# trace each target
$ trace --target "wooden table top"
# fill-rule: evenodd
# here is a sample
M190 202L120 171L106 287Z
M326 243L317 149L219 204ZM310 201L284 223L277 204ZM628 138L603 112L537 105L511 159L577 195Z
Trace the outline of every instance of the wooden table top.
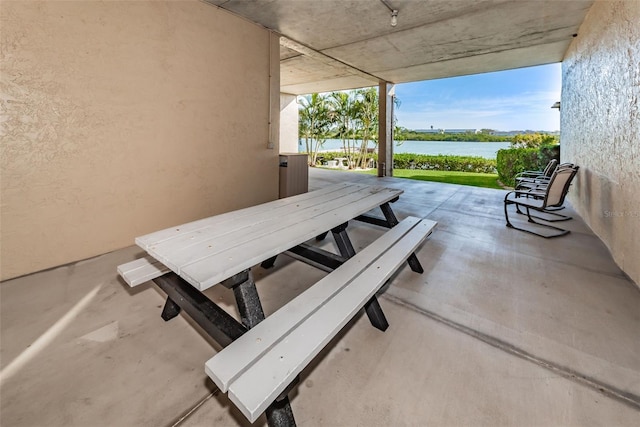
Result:
M136 244L199 290L204 290L265 260L332 229L350 220L398 197L402 190L351 183L341 183L314 191L218 215L162 230L136 238Z

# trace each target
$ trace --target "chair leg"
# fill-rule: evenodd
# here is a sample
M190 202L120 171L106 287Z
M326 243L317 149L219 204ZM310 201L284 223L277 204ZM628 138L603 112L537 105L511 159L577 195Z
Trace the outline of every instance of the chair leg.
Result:
M550 238L559 237L570 233L570 231L548 224L541 223L534 220L535 216L531 215L529 207L525 206L526 210L526 214L529 222L537 225L553 229L558 231L558 233L550 235L546 235L524 228L513 225L510 221L508 215L508 205L512 204L516 204L516 209L520 212L518 209L519 205L515 202L508 200L505 196L504 206L506 225L507 227L539 236L545 238Z
M564 208L563 206L556 208L546 208L540 212L557 218L546 218L536 215L531 214L527 208L527 213L523 212L519 209L519 205L515 202L516 208L516 213L523 215L527 215L529 219L529 222L533 222L530 218L534 218L548 222L553 222L566 221L572 219L572 216L565 215L555 212L556 211Z
M532 218L540 219L547 222L553 222L568 221L574 218L567 215L563 215L552 211L549 209L545 209L540 212L546 215L552 215L558 218L545 218L538 215L534 215L530 213L522 212L519 208L517 203L516 206L516 213L523 215L527 215L527 217ZM528 221L531 222L533 221Z
M508 200L507 201L508 193L505 197L504 202L504 211L506 223L506 226L510 228L513 228L513 226L510 222L508 215L508 211L507 206L512 203Z
M572 218L571 216L563 215L552 211L548 209L546 209L540 212L544 213L544 214L553 216L558 218L545 218L540 216L534 215L529 215L532 217L549 222L557 222L571 220Z

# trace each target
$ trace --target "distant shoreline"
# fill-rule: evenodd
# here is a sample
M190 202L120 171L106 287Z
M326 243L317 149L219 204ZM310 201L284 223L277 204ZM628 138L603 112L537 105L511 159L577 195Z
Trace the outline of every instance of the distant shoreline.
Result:
M506 149L510 147L511 142L459 141L416 141L409 140L405 141L401 141L401 145L393 144L393 148L394 154L407 153L418 154L437 155L477 156L490 159L495 159L499 149ZM318 151L319 153L336 152L343 152L341 141L336 139L329 139L325 143ZM304 143L298 146L300 152L306 151L306 147ZM376 149L370 142L369 149ZM359 145L355 144L358 150Z
M448 132L444 130L439 131L435 130L414 130L404 129L396 134L401 140L422 141L440 141L471 142L511 142L516 135L532 134L559 135L559 131L533 131L529 130L521 131L510 131L506 132L493 130L484 130L480 131L470 130L462 130L455 132Z

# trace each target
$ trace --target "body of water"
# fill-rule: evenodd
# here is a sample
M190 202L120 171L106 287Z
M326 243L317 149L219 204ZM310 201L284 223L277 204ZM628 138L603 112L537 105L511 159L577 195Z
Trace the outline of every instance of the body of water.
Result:
M410 153L436 155L440 154L447 155L474 156L495 159L499 149L505 149L510 147L510 142L467 142L445 141L403 141L401 145L394 144L394 153ZM337 139L330 139L325 142L320 151L341 151L342 147L342 141ZM299 147L299 152L306 152L306 146L303 140ZM370 143L370 147L374 146Z

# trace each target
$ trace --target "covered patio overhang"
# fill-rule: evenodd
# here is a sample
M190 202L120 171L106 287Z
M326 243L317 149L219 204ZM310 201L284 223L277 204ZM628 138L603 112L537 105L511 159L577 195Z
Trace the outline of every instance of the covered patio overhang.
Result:
M341 1L276 1L268 3L221 0L206 1L272 30L280 36L280 85L282 93L296 95L373 86L379 86L379 151L378 176L393 176L393 160L392 132L394 84L503 70L561 62L594 0L564 1L411 1L401 0ZM281 133L283 147L297 148L297 135ZM281 121L294 120L298 117L292 114ZM290 103L294 98L284 96ZM291 124L287 129L296 130Z
M65 2L6 2L2 9L3 116L2 172L2 280L86 258L126 246L138 235L204 216L270 200L278 196L278 152L297 151L297 94L379 85L381 94L379 147L381 158L379 175L392 175L391 114L393 84L563 61L563 82L561 118L562 159L582 166L571 199L579 213L608 246L617 262L637 283L640 279L640 249L638 151L638 117L640 45L638 2L493 0L449 1L286 1L197 0L178 2L132 2L125 4ZM177 203L166 204L167 193L177 199ZM26 22L33 22L38 31L26 29ZM396 10L396 26L390 23Z
M550 1L479 0L457 1L438 0L422 1L403 0L289 1L252 2L232 0L205 0L213 4L276 32L281 36L280 60L281 92L293 94L304 94L372 86L385 82L394 84L480 73L561 62L594 0ZM392 14L395 9L396 21L392 26Z
M207 380L202 365L218 348L185 315L166 323L160 317L164 296L151 283L131 291L117 276L116 266L142 255L133 238L148 232L277 198L278 180L277 103L272 95L286 86L289 94L402 82L401 72L431 70L420 79L495 70L544 63L535 53L565 43L548 62L563 61L562 158L582 166L567 208L574 216L569 237L549 241L505 228L502 212L503 191L315 170L310 174L312 190L346 178L404 189L397 206L398 216L423 216L439 221L438 229L418 253L426 273L416 278L401 270L381 299L394 330L381 335L357 318L322 357L303 373L292 404L301 424L308 425L474 425L635 424L640 403L638 319L640 268L639 138L640 60L640 2L559 2L547 1L385 2L399 11L397 28L414 15L441 30L404 40L414 48L396 59L414 61L441 46L441 55L463 44L486 52L399 67L393 73L355 63L334 53L349 45L343 37L323 47L296 35L330 24L335 38L374 26L369 10L391 17L379 1L227 1L218 3L224 11L202 1L160 2L3 2L1 10L2 87L1 204L1 422L13 425L247 425L228 399ZM265 310L270 313L312 285L324 272L286 258L275 270L256 269ZM288 54L315 62L301 74L324 68L327 75L304 82L288 81L285 57L277 68L278 34L285 34ZM360 40L363 62L400 49L391 30L383 23L373 31L390 37ZM369 223L353 226L353 238L358 251L382 233ZM555 32L560 42L509 45L519 35L509 20L516 20L530 42ZM232 294L218 286L208 294L236 316ZM491 23L493 35L512 29L503 39L464 36ZM242 9L271 14L272 24L243 14ZM282 20L291 11L316 14L308 20ZM579 20L575 24L543 26L567 14ZM334 28L334 8L350 18ZM521 62L506 61L522 48Z
M392 116L394 84L511 69L559 62L563 62L563 80L561 122L562 160L577 163L582 167L576 187L570 196L577 210L611 250L618 263L636 282L640 282L640 237L640 201L637 197L640 185L637 166L630 160L638 157L639 146L640 50L639 2L612 2L588 0L546 1L509 0L429 1L394 0L348 1L296 1L278 0L267 3L230 0L205 0L210 3L271 30L280 36L280 78L283 103L293 104L294 95L379 85L380 113L378 143L378 176L393 176ZM295 106L281 106L282 114L281 147L297 150L297 129L286 121L297 121Z

